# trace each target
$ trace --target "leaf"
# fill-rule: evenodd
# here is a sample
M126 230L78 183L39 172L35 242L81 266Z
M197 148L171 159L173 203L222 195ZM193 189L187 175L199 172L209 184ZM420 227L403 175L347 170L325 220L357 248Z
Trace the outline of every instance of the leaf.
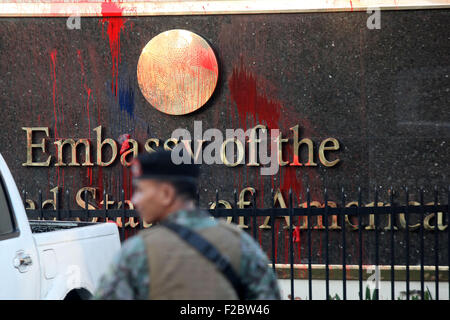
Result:
M370 290L368 286L366 287L365 300L371 300L370 294Z
M376 299L377 295L377 290L379 289L374 289L372 296L372 300L378 300Z
M428 287L427 286L427 290L424 295L424 299L427 300L433 300L431 293Z

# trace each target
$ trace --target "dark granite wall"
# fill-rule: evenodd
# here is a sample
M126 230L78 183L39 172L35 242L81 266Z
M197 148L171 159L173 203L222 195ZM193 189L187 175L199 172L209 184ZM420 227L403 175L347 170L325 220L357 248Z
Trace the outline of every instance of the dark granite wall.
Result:
M357 186L363 187L363 203L372 202L374 186L380 186L380 201L387 201L387 187L409 186L413 191L412 200L417 200L416 187L423 186L429 190L437 184L443 201L449 180L450 126L449 87L450 62L449 32L450 10L422 10L418 11L382 11L380 31L366 28L367 12L248 15L190 16L115 18L81 18L81 30L68 30L65 18L0 18L0 101L3 109L0 151L12 170L20 190L27 189L30 199L37 200L37 189L43 189L44 198L51 198L50 190L56 186L74 193L83 186L98 187L97 206L104 189L116 199L120 189L124 188L128 199L132 191L130 173L116 161L112 167L92 168L21 167L26 160L26 136L21 127L50 127L50 137L47 142L47 150L55 158L54 138L96 138L93 128L102 125L103 136L115 139L126 132L139 141L141 153L146 138L168 139L175 128L184 127L192 130L194 120L203 121L203 128L248 128L260 122L279 129L292 139L288 129L298 123L301 128L301 137L310 137L315 143L316 153L321 140L332 136L340 141L341 149L333 154L342 160L336 167L283 167L276 176L261 177L258 169L244 166L229 168L222 165L205 166L202 174L201 201L203 207L215 199L215 190L220 189L220 199L233 200L232 190L252 186L257 190L258 205L270 205L270 189L280 187L286 197L289 187L304 201L306 186L311 186L313 200L323 201L322 188L329 187L331 200L339 201L338 189L345 187L349 200L357 200ZM219 82L211 100L197 112L184 116L166 116L150 106L140 92L136 77L136 65L142 49L150 39L161 32L181 27L197 33L209 41L219 61ZM279 228L281 259L285 258L284 234ZM247 105L245 99L259 101L256 107ZM291 150L286 148L285 160L292 159ZM432 192L426 192L425 201L433 201ZM262 231L265 240L270 232ZM321 242L322 233L314 237ZM117 93L112 90L117 82ZM114 34L113 27L121 31Z

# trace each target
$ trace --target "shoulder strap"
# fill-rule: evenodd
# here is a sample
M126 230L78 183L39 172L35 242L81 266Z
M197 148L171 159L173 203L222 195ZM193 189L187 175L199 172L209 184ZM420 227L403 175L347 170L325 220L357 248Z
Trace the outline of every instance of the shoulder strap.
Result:
M228 259L224 256L208 241L200 235L187 227L174 223L165 221L160 223L160 225L164 226L171 230L199 252L216 266L230 282L238 295L239 299L242 300L245 298L245 287L242 283L239 276L236 273L232 267Z

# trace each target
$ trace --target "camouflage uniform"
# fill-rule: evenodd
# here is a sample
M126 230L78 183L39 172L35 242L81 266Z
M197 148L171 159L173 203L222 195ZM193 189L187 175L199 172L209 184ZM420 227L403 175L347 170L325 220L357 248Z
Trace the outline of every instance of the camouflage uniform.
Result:
M93 299L148 299L150 278L145 243L139 234L124 242L121 250L114 260L108 271L101 279L97 290ZM239 274L241 279L248 288L248 294L246 299L280 299L280 294L276 278L269 264L267 257L258 244L246 233L242 231L241 244L241 258ZM183 225L194 230L214 226L218 223L207 212L198 210L200 211L180 211L169 215L166 220Z

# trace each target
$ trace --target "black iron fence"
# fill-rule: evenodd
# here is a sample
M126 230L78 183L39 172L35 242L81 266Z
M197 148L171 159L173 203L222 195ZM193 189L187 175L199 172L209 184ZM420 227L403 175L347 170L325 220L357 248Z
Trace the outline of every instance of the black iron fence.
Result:
M295 299L295 278L307 281L308 290L307 299L315 299L314 279L325 279L325 298L347 300L349 294L347 281L358 281L358 299L367 299L368 295L363 285L368 276L363 273L369 266L382 269L375 281L390 281L390 299L396 299L395 287L405 284L405 299L441 299L440 285L449 286L446 294L450 297L449 267L450 263L450 233L448 229L450 194L450 189L440 193L437 188L425 193L432 202L424 202L425 189L419 189L413 196L407 187L396 193L392 188L383 193L384 203L380 201L379 189L374 190L369 204L363 204L362 191L358 188L356 201L349 201L348 196L342 188L339 193L339 201L330 201L327 189L323 189L323 203L319 205L311 199L311 193L308 187L303 200L289 190L286 208L275 207L275 200L271 208L257 208L256 193L252 193L249 207L240 208L236 189L228 206L223 207L224 202L219 200L219 192L216 191L213 209L208 209L212 216L226 218L244 228L266 248L274 270L278 275L290 280L290 299ZM135 210L125 208L125 194L123 189L120 198L121 208L110 209L104 204L96 210L89 209L88 192L84 192L85 208L70 208L71 198L69 191L64 194L64 205L60 205L62 196L56 192L52 210L46 209L39 190L37 205L25 200L29 219L99 221L119 220L121 241L136 232L127 233L126 222L132 220L136 230L146 227ZM330 282L338 278L342 283L339 294L330 295ZM369 298L378 300L380 287L376 286ZM412 290L410 284L413 280L420 282L420 290ZM434 291L424 287L429 281L434 282ZM322 272L317 271L318 264L322 266ZM27 192L23 191L23 197L27 200ZM281 251L287 253L283 261ZM277 196L272 189L272 200ZM103 199L107 198L104 191ZM411 280L411 270L414 274Z

